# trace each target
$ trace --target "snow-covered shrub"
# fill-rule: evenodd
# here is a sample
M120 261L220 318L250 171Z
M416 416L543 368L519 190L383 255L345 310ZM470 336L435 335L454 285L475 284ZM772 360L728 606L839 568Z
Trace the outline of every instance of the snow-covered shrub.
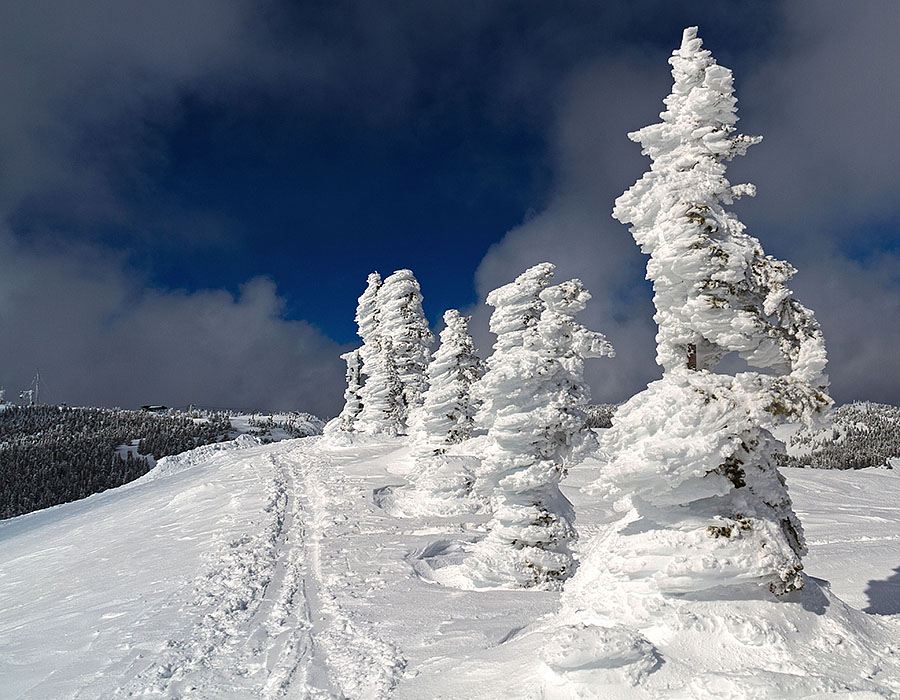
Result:
M758 240L747 235L737 217L723 207L742 194L753 194L752 185L732 186L725 177L726 162L760 140L735 133L736 108L731 71L718 65L702 46L695 27L686 29L681 46L670 59L675 84L659 123L629 134L652 160L651 170L617 200L613 215L627 225L648 259L647 276L653 283L659 361L665 375L618 409L613 426L605 435L610 462L593 488L599 497L615 505L616 521L598 536L567 593L568 608L583 611L598 603L600 592L615 586L636 592L688 593L752 581L778 594L803 586L801 556L805 553L802 532L774 459L782 447L770 431L783 422L819 420L830 405L824 371L826 357L822 334L811 312L794 299L786 284L795 271L788 263L766 256ZM768 368L770 375L752 371L729 376L712 372L719 360L734 351L751 367Z
M427 386L426 371L430 357L430 349L434 340L423 311L420 287L411 270L401 269L386 278L377 293L378 335L383 339L390 341L391 355L402 389L400 415L401 421L405 426L409 411L418 405Z
M515 282L493 291L486 300L496 309L490 327L499 335L488 371L479 384L479 395L485 399L485 409L493 412L479 475L482 486L490 489L493 516L487 534L463 566L474 585L555 588L575 569L570 545L574 537L572 506L558 488L567 465L594 436L585 425L589 393L583 378L583 359L613 354L611 346L602 335L588 330L573 319L590 297L578 279L546 288L554 267L546 263L527 270Z

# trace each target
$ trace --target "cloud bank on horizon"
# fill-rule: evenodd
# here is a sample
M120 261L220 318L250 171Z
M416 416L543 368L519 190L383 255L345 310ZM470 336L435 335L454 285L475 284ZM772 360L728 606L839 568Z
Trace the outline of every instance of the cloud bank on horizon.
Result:
M411 267L419 278L432 321L448 306L465 306L543 259L556 263L560 280L579 276L594 295L583 321L607 335L617 348L616 360L592 363L588 371L596 401L621 401L655 378L652 308L641 255L627 230L610 217L613 200L649 166L625 133L655 121L670 83L666 59L687 25L698 24L707 49L735 72L742 130L765 140L730 166L731 181L756 183L759 195L735 205L741 219L769 252L800 269L792 287L802 303L814 309L825 331L835 398L900 402L900 378L892 350L900 344L900 199L895 192L900 169L899 5L892 2L764 2L737 9L708 2L676 4L649 0L614 8L581 1L549 7L505 2L450 6L353 2L320 7L242 2L92 2L49 9L37 4L0 10L0 215L0 382L13 394L26 387L38 366L49 385L48 401L131 406L149 402L306 410L329 416L341 407L342 370L338 355L348 344L355 302L371 269ZM359 168L373 183L359 185L337 152L292 165L339 192L322 221L340 221L344 230L286 229L262 221L270 209L308 206L300 192L272 184L286 172L277 152L288 142L377 142L397 133L412 133L402 161L388 146L360 158ZM430 214L459 228L460 252L448 257L453 240L411 241L401 222L422 184L442 189L440 202L460 202ZM226 182L224 197L247 204L226 210L188 174L229 171L235 161L245 179ZM398 230L366 230L370 211L346 219L372 188L387 222L395 215ZM476 306L474 328L483 354L489 351L487 308ZM486 209L484 196L505 190L518 190L500 213ZM521 181L510 181L511 170L529 170Z

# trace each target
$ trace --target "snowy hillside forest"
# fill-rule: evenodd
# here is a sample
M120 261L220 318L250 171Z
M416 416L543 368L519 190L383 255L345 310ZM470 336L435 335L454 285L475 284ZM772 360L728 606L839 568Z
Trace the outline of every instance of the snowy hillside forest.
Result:
M125 484L147 473L160 458L235 437L238 432L247 432L265 439L274 432L281 437L302 437L320 433L320 421L309 414L261 415L230 417L224 413L194 410L187 412L168 411L161 413L115 409L3 404L0 413L0 520L78 499Z
M783 456L781 463L787 466L801 467L806 466L825 469L859 469L869 467L900 467L900 408L888 405L869 402L856 402L837 407L833 413L833 425L818 431L802 430L789 437L789 456Z
M553 262L538 262L487 295L494 346L483 360L469 331L470 316L449 308L436 340L423 313L421 287L410 269L370 274L355 311L361 346L346 353L344 408L316 436L290 440L316 423L260 421L234 440L218 442L233 425L227 418L160 418L154 434L142 434L156 418L88 413L101 430L89 435L79 411L67 423L52 412L10 411L8 421L24 436L1 443L33 470L57 460L40 478L59 479L61 492L90 479L80 474L68 480L54 452L69 434L83 468L95 454L113 480L125 461L109 452L144 437L144 449L190 446L124 487L0 523L0 630L0 670L12 698L316 698L342 700L513 698L571 700L900 698L900 471L891 468L900 410L875 404L853 404L833 410L824 337L813 312L793 296L791 264L768 255L729 207L756 189L726 179L727 164L761 140L738 132L732 73L704 49L696 27L688 27L670 59L673 84L658 122L628 134L650 160L648 171L615 201L613 212L648 258L661 377L620 406L594 404L584 373L586 361L615 362L615 341L578 320L592 299L581 279L561 279ZM728 372L725 357L742 359L744 371ZM167 419L179 425L168 441L152 436L166 434ZM782 469L787 463L827 469Z

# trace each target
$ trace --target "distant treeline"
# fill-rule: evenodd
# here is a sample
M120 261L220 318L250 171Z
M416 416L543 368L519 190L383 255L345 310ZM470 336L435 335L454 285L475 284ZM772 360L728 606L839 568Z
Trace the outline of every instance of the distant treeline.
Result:
M202 422L176 412L162 413L95 408L73 408L62 406L38 406L24 407L6 404L0 412L0 520L80 498L127 483L149 471L151 464L143 455L151 455L155 458L177 454L195 447L227 439L232 426L224 414L206 413ZM118 447L129 444L139 439L135 455L133 449L117 452Z
M832 469L857 469L890 465L890 460L894 458L900 459L900 408L890 405L867 402L855 402L837 407L833 413L833 426L825 431L812 431L802 430L794 434L789 440L791 448L806 453L801 456L793 456L782 454L776 456L780 466ZM609 428L618 405L612 404L601 404L588 407L588 426L595 428Z
M784 466L805 466L827 469L856 469L889 465L890 458L900 458L900 408L889 405L866 402L855 402L837 407L834 411L834 423L832 428L823 432L800 431L790 439L791 447L808 450L807 454L799 457L791 456L780 456L780 463Z

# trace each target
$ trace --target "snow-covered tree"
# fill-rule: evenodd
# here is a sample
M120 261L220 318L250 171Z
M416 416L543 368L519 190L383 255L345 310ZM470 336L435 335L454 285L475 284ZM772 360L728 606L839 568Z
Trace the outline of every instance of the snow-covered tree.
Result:
M530 268L517 277L513 282L498 288L489 293L486 303L494 308L489 324L490 331L498 337L493 346L493 352L486 362L487 375L499 368L505 372L505 358L508 352L523 345L526 332L536 324L545 306L539 295L553 277L555 267L552 263L544 262ZM481 406L475 418L477 426L485 430L489 429L500 408L505 405L505 397L492 393L483 379L473 387L473 394Z
M344 392L345 404L340 414L325 427L326 435L337 431L352 432L356 431L356 423L363 406L361 398L362 382L362 362L360 349L356 349L340 356L347 364L346 376L347 386Z
M481 377L483 361L476 354L473 340L468 331L469 316L461 316L457 310L451 309L444 313L445 328L440 335L440 345L427 368L428 386L421 404L410 412L409 432L415 464L408 477L409 484L393 493L394 512L403 515L452 515L475 510L479 505L470 497L474 479L472 471L478 460L470 456L446 454L449 448L466 440L471 436L474 423L475 402L472 396L472 386Z
M358 334L363 342L362 354L364 360L367 353L375 347L380 336L379 325L379 309L377 303L377 295L383 284L382 278L378 272L373 272L368 275L366 288L359 298L355 319L358 329Z
M569 460L578 453L586 434L584 408L589 402L589 391L583 380L583 359L612 354L612 348L602 335L588 330L573 319L590 297L578 279L545 289L554 268L546 263L527 270L516 281L489 294L488 303L496 308L490 326L499 335L488 371L479 384L479 395L485 399L485 410L493 413L479 476L491 490L492 517L487 535L463 566L474 585L555 588L575 569L570 545L574 537L572 506L558 488Z
M362 392L362 408L355 423L356 431L373 435L381 434L388 435L397 435L403 432L402 387L392 355L392 347L390 339L380 338L377 343L378 351L372 351L364 358L364 371L366 379Z
M481 377L483 361L477 356L473 340L468 331L469 316L462 316L455 308L444 313L445 328L440 334L440 345L428 366L426 374L428 386L420 406L410 413L410 435L417 454L425 456L443 453L449 445L460 443L470 437L473 429L476 406L472 393L472 386Z
M731 185L725 177L726 163L762 139L736 134L736 106L730 70L716 64L709 51L703 50L695 28L689 28L671 60L674 85L659 123L628 134L652 160L651 170L616 201L613 216L628 225L643 252L650 255L647 274L654 284L659 362L666 370L685 366L700 370L713 368L726 353L737 352L750 365L786 373L814 388L827 386L823 374L826 358L822 335L811 312L794 299L786 284L795 272L789 263L766 256L758 240L744 233L744 227L734 214L723 208L739 196L756 194L753 184Z
M377 293L378 335L391 341L392 357L402 389L400 416L405 425L409 411L418 405L427 386L426 371L434 338L430 330L422 308L422 297L419 285L411 270L401 269L387 277Z
M580 280L574 279L545 289L539 294L546 307L534 329L537 333L526 335L526 346L534 343L543 362L542 379L542 390L547 399L547 427L543 439L545 452L566 463L596 444L593 433L587 426L587 408L590 404L590 390L584 379L584 360L588 358L611 357L615 355L614 349L602 333L588 330L575 319L575 315L582 311L591 297Z
M402 431L402 388L392 356L392 345L390 339L384 337L382 332L381 311L378 299L383 283L379 273L373 272L368 276L366 289L359 298L356 316L358 333L364 344L359 350L361 361L361 374L366 377L359 394L362 407L355 420L354 430L361 433L395 435Z
M802 586L803 533L773 456L782 446L770 432L785 421L817 421L830 407L824 370L826 357L822 334L811 312L793 298L786 284L795 271L788 263L766 256L758 240L746 234L736 215L724 209L738 196L755 193L751 185L732 186L725 177L726 162L761 139L737 134L731 71L717 64L691 27L670 59L675 84L659 123L629 134L652 160L651 170L615 202L614 217L627 224L648 260L647 276L653 283L659 361L665 374L618 410L604 446L611 459L593 489L616 509L618 520L596 538L564 598L567 608L589 619L589 610L611 604L613 590L627 597L636 593L689 593L744 583L758 584L780 594ZM749 371L730 376L711 371L727 353L737 353L752 368L768 368L768 373Z

